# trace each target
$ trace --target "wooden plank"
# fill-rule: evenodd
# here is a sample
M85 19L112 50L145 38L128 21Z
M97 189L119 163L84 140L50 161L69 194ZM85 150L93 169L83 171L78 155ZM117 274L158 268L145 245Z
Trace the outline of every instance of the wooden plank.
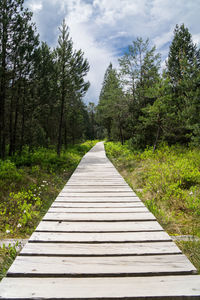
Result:
M99 244L77 243L70 243L66 244L62 243L27 243L21 251L20 255L26 255L55 256L114 256L121 255L119 256L137 255L154 255L181 254L181 252L174 242L169 242L135 243L126 243L103 243Z
M27 276L42 276L61 277L68 276L72 277L89 276L131 276L150 276L173 275L179 275L194 274L197 272L194 267L184 255L181 254L177 255L167 255L145 256L132 256L96 257L50 257L28 256L18 256L6 275L10 277Z
M110 186L114 187L118 187L126 184L121 181L122 180L114 181L115 180L110 181L106 180L107 181L102 181L88 180L81 179L77 180L72 180L68 181L67 185L64 186L67 187L81 187L85 186L94 187L104 186L108 187Z
M60 213L62 212L56 213L51 213L47 212L45 216L44 215L43 220L52 221L57 221L55 220L62 221L92 221L90 222L97 221L101 222L108 221L112 222L111 221L115 222L120 221L152 221L156 220L152 213L148 212L140 212L130 213L126 212L116 213L74 213L66 213L68 212Z
M77 196L78 197L72 196L60 196L60 195L55 199L54 203L59 202L70 202L77 203L75 202L82 203L80 202L89 203L127 203L140 202L141 204L141 200L137 197L123 197L125 198L119 197L99 197L101 196L97 197Z
M99 207L93 208L87 208L89 207L83 208L75 208L51 207L48 211L48 213L126 213L124 212L129 213L145 212L149 212L149 210L145 207L124 208L123 207L119 208L112 207L110 208L97 208Z
M114 202L102 202L104 203L94 202L87 203L81 202L80 203L74 202L61 202L55 201L57 202L52 203L51 208L55 207L72 208L96 208L126 208L141 207L145 207L145 206L141 201L133 202L134 201L128 202L118 202L120 203Z
M92 198L97 197L123 197L133 197L134 195L134 193L132 192L111 192L92 192L79 192L63 192L61 191L59 195L60 196L66 196L75 197L73 196L80 197L94 197Z
M138 232L143 231L159 231L163 230L161 226L156 221L136 222L114 222L116 223L108 222L66 222L50 221L52 222L44 221L40 222L40 223L36 229L36 231L47 231L54 232L52 231L75 232L126 232L130 231L134 232L134 231Z
M49 213L47 212L45 216L44 215L43 220L54 221L58 220L63 221L137 221L147 221L156 220L154 216L150 212L130 213L88 213L90 214L84 213Z
M85 300L88 299L106 299L137 300L147 299L151 300L154 299L158 300L165 299L169 300L200 299L200 276L189 275L185 276L163 276L145 277L129 277L115 278L111 277L101 278L5 278L2 283L0 294L0 299L4 300L9 299L15 300L24 299L63 299L74 300L81 299Z
M99 194L100 193L113 193L121 192L125 193L130 192L132 193L132 190L130 188L126 187L119 187L119 188L115 186L109 186L89 187L81 186L83 187L78 187L74 188L70 187L69 188L67 187L62 190L61 193L95 193Z
M75 233L70 233L62 232L64 233L44 232L34 232L28 241L32 242L48 242L67 243L74 242L79 243L83 242L94 243L104 243L108 242L112 243L123 242L146 242L167 241L171 241L170 237L167 233L163 231L157 232L125 232L122 234L117 232L113 233L104 232L102 233L87 233L83 232L79 233L73 232Z

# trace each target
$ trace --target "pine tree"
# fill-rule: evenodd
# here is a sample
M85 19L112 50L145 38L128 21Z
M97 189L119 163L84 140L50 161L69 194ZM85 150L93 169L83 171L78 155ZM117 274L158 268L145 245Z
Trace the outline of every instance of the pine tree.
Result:
M177 24L174 31L174 37L170 47L168 59L167 64L167 74L169 78L172 88L172 105L176 113L176 116L173 121L174 123L173 138L169 141L172 143L180 142L185 143L189 142L192 134L192 129L190 125L191 115L187 113L191 110L191 106L195 106L192 94L198 89L198 85L196 81L198 77L200 66L200 52L195 45L192 40L192 36L187 28L183 24L179 27ZM187 96L191 95L191 97Z
M193 68L197 62L198 66L200 66L200 52L195 45L192 40L192 36L189 31L188 28L187 29L183 23L180 27L177 24L174 30L174 37L170 47L167 63L167 65L168 75L173 86L175 89L179 84L180 80L184 77L186 73L190 72L191 73L193 72Z
M123 86L123 88L126 92L129 103L129 113L127 119L127 136L132 139L135 146L140 147L145 147L148 142L148 138L151 134L148 129L148 127L143 127L143 122L140 121L143 115L143 109L147 106L153 104L156 99L154 95L151 90L152 88L159 80L160 55L156 53L156 48L154 47L150 48L149 42L148 38L145 42L142 38L138 38L132 43L134 44L128 46L128 51L123 57L119 59L121 79Z
M102 126L107 129L107 134L109 139L114 138L120 138L121 142L124 143L123 129L125 121L124 119L127 109L127 105L124 94L122 90L121 85L118 74L115 69L114 70L111 63L107 69L105 73L102 88L100 93L99 102L97 109L97 119Z
M58 83L60 90L60 112L59 121L58 138L57 151L58 155L60 155L62 143L62 131L64 120L64 115L65 107L69 90L70 80L71 64L73 52L73 45L72 40L69 36L69 29L66 25L64 19L60 28L59 27L60 33L60 35L58 39L58 46L56 50L57 54L58 76Z

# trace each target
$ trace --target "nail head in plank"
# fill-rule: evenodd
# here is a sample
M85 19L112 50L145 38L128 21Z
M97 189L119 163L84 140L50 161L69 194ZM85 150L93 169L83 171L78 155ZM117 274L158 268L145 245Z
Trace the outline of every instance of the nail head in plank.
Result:
M51 232L55 231L72 232L113 232L121 231L120 232L134 231L138 232L143 231L159 231L163 230L162 228L157 221L135 222L118 222L114 223L110 222L69 222L49 221L42 221L38 226L35 231L47 231Z

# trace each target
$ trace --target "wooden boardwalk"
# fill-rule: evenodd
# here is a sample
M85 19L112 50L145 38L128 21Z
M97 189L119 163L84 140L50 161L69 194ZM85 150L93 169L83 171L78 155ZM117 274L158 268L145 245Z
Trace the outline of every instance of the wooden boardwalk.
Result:
M65 299L72 300L83 299L153 299L200 299L200 277L193 266L158 223L155 218L148 210L119 174L105 155L103 143L99 143L85 155L78 167L49 210L9 270L7 276L0 284L0 299Z

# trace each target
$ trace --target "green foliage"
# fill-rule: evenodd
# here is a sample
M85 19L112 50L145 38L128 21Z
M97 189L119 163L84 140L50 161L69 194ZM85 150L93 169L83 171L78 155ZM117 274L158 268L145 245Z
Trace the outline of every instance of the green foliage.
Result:
M197 269L199 275L200 273L200 241L194 240L195 241L190 240L192 241L182 241L176 242L178 246L188 257Z
M25 147L20 155L16 153L11 159L15 163L10 163L14 166L20 167L21 166L32 166L32 170L36 173L40 171L40 168L44 170L50 171L52 172L65 170L69 172L77 166L83 154L89 151L89 149L98 141L86 141L86 142L72 146L69 146L67 150L63 150L59 157L55 149L49 149L42 147L36 149L31 151L26 147ZM16 167L15 168L17 171Z
M22 178L23 172L20 170L18 170L15 164L9 160L5 160L5 161L0 160L0 181L4 180L8 183L9 182L16 181L20 181Z
M124 132L123 134L125 124L125 120L128 108L126 98L122 90L121 84L116 70L112 66L112 64L110 64L106 71L104 76L104 80L99 99L99 103L97 107L97 120L101 126L103 126L106 130L108 139L120 139L122 144L124 141Z
M12 158L12 160L1 161L0 168L0 185L1 189L0 200L0 233L14 236L17 235L24 235L29 234L37 223L42 214L44 214L60 189L65 184L67 179L69 176L77 166L83 155L91 149L95 145L97 141L88 141L73 146L69 146L67 150L63 150L59 157L54 149L46 149L41 147L31 151L26 147L22 151L21 156L16 154Z
M17 248L18 244L17 244L13 246L10 245L7 247L6 248L4 244L3 247L0 247L0 281L5 276L7 271L13 262L17 255Z
M13 233L17 231L24 231L24 230L28 231L28 227L29 228L33 225L32 221L39 216L39 210L42 204L40 197L33 193L33 191L29 190L27 191L23 191L16 193L10 193L6 203L0 206L1 216L1 226L5 228L7 233Z
M133 151L128 144L123 146L118 143L106 143L106 150L108 154L122 171L127 177L127 181L137 189L142 189L140 195L144 200L150 210L157 216L161 223L168 225L168 230L180 233L190 233L200 235L200 229L197 225L200 220L200 172L199 168L200 162L200 154L198 148L185 148L182 146L170 146L164 144L154 151L153 147L149 147L142 153ZM193 227L189 226L191 221L194 225ZM131 184L131 179L134 182Z

